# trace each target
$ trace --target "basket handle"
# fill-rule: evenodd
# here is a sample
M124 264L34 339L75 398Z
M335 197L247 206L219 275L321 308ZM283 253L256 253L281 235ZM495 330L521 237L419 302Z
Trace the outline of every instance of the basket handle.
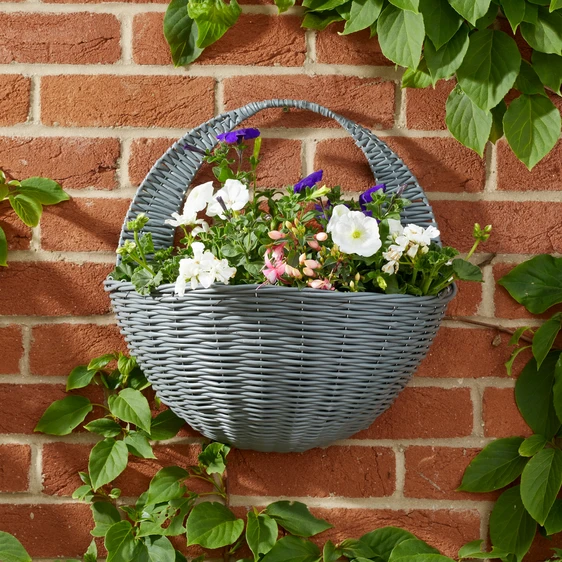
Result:
M292 108L308 110L333 119L347 131L364 154L377 181L387 184L387 192L392 192L405 185L404 196L413 202L403 212L403 221L424 226L435 223L433 212L422 189L409 169L387 145L369 130L321 105L303 100L275 99L252 103L220 115L193 129L171 146L168 150L153 166L135 194L122 228L119 246L132 237L132 232L127 229L127 223L143 211L150 219L144 230L152 233L156 249L169 247L173 241L175 228L163 222L174 212L180 212L187 191L202 162L204 154L188 149L188 144L203 152L217 145L217 134L231 131L244 121L260 111L270 108Z

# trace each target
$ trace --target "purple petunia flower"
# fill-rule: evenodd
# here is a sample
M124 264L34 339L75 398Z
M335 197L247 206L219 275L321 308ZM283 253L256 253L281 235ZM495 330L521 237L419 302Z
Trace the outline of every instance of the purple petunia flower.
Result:
M370 188L364 192L359 196L359 203L362 210L366 215L370 216L373 214L366 210L366 205L371 202L372 202L373 198L373 193L382 190L384 194L386 188L386 184L379 184Z
M294 185L294 192L299 193L303 191L307 187L312 187L322 180L323 174L323 170L319 170L315 172L302 179Z
M237 130L224 133L217 135L217 139L224 142L231 144L240 143L244 140L249 140L254 139L260 136L260 131L255 128L243 128Z
M316 204L314 205L314 209L320 213L319 217L317 218L328 220L329 217L326 215L326 211L332 207L333 205L330 200L326 200L325 204Z

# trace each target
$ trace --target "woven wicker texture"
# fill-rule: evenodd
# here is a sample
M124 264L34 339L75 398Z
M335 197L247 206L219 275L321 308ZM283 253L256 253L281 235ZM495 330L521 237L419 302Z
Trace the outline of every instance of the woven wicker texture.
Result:
M172 285L163 285L149 296L138 295L130 283L108 279L105 283L129 350L138 360L162 401L204 436L233 446L263 451L302 451L343 439L369 426L379 414L386 410L407 383L430 346L455 287L433 297L337 292L257 285L222 286L187 291L184 297L174 296ZM403 212L402 223L435 224L432 210L419 184L404 163L372 132L321 106L304 101L272 100L248 105L215 118L189 132L160 158L142 183L127 214L120 243L132 237L125 224L142 211L151 218L145 230L152 232L156 247L168 247L173 241L174 229L163 222L181 209L186 191L202 162L202 154L183 148L187 144L203 149L215 147L217 134L235 129L241 122L263 109L280 106L307 109L336 120L352 137L365 154L377 181L386 183L389 193L406 184L404 196L414 202Z

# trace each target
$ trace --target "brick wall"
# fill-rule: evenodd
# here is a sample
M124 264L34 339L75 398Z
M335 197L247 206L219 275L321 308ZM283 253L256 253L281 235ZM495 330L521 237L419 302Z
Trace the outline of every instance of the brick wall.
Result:
M335 31L304 32L295 13L277 17L272 6L245 5L239 24L189 69L173 69L161 29L165 3L105 3L94 0L75 5L72 0L0 2L0 166L16 178L42 174L60 181L73 200L46 211L41 226L31 230L17 224L9 212L3 215L11 244L10 267L0 271L0 529L15 533L38 561L80 555L89 542L89 509L70 497L94 439L85 433L59 439L32 433L36 421L49 403L63 396L65 376L71 368L97 354L123 346L101 284L112 265L121 222L133 193L155 159L188 129L218 113L254 100L276 97L303 98L319 102L377 131L407 162L429 194L445 241L467 251L473 222L494 223L494 235L484 250L497 255L485 269L485 285L463 285L449 312L512 327L533 321L493 281L531 254L562 251L561 145L530 174L501 142L482 159L453 140L444 127L444 102L452 85L442 83L434 90L401 92L398 72L382 58L376 42L364 34L341 38ZM487 519L495 496L455 492L466 464L492 438L526 431L513 401L513 381L505 377L506 338L493 329L480 328L447 319L429 355L396 404L369 429L332 447L295 456L234 451L230 459L229 486L233 506L259 505L281 496L302 499L337 526L329 537L355 536L381 525L403 525L451 555L465 542L487 535ZM294 181L301 175L323 165L328 183L359 190L373 184L366 165L353 143L332 123L314 115L276 110L252 119L264 130L266 157L261 182L265 185ZM198 436L187 430L171 444L158 447L158 462L134 462L120 481L125 495L133 496L143 489L157 466L192 462L201 444ZM532 559L539 559L546 551L545 540L534 548Z

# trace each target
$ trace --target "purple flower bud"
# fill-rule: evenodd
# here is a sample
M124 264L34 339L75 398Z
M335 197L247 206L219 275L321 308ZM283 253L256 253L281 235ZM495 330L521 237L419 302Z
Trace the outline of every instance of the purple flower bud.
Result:
M197 147L193 145L188 144L184 144L183 147L184 149L189 151L194 152L205 155L206 154L204 150L202 150Z
M368 203L372 202L373 198L373 193L374 193L380 190L384 193L386 189L386 184L379 184L370 188L364 192L359 196L359 203L361 208L366 215L371 216L369 215L373 214L366 210L366 206Z
M256 138L260 136L260 131L255 128L243 128L237 130L224 133L217 135L217 139L224 142L231 144L240 143L244 140L250 140Z
M302 179L294 185L294 192L299 193L303 191L307 187L311 187L315 186L318 182L322 180L323 174L323 170L319 170L315 172Z

